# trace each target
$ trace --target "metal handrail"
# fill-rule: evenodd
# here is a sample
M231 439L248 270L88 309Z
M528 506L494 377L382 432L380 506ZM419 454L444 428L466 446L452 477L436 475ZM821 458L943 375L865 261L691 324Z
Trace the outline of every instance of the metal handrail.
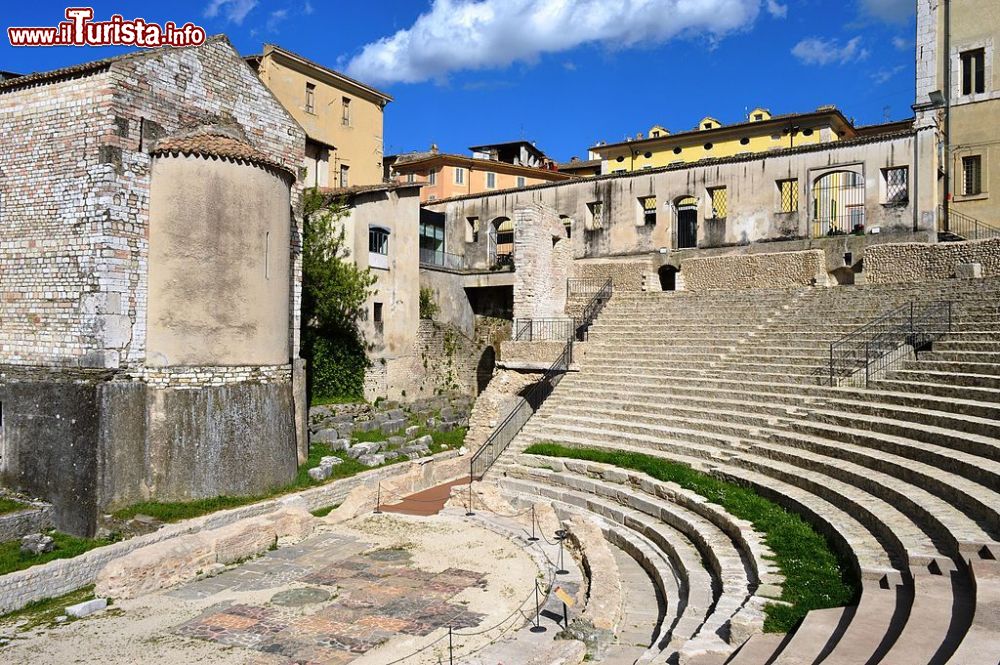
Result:
M573 339L577 341L587 341L590 325L600 312L606 302L610 299L613 290L612 279L608 277L594 294L579 317L547 318L526 318L514 319L512 337L514 341L549 341Z
M441 267L454 270L459 270L465 268L465 256L449 253L442 250L438 250L420 247L419 250L419 264L426 266Z
M830 343L828 374L826 378L831 386L840 385L842 381L859 380L864 372L864 387L905 358L896 352L904 347L910 347L916 353L927 348L935 340L952 329L952 301L938 301L922 306L913 301L884 312L872 321Z
M948 211L949 221L949 227L948 232L968 240L979 240L1000 237L1000 228L988 224L961 212L950 206ZM941 205L939 219L943 219L945 206Z
M529 388L521 400L494 430L480 448L470 457L470 481L483 476L507 448L526 422L541 405L568 370L573 358L573 346L580 333L580 328L587 329L612 295L612 279L608 278L601 290L594 296L585 308L583 316L577 319L581 324L566 341L561 353L543 375L541 379Z

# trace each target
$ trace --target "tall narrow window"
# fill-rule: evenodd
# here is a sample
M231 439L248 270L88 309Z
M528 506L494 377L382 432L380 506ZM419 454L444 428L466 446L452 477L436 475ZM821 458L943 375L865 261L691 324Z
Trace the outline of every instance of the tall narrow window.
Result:
M345 165L341 165L339 173L340 173L340 178L339 187L349 187L349 166Z
M526 180L524 176L517 176L516 182L516 186L519 188L523 188L526 184Z
M384 331L383 303L379 302L375 302L373 305L373 322L375 331L381 335Z
M470 243L477 243L479 234L479 217L467 217L467 222L465 240Z
M656 226L657 200L655 196L639 197L639 201L641 216L640 224L646 226Z
M587 204L588 212L588 218L585 227L586 230L591 230L603 228L603 220L604 214L602 201L595 201Z
M437 179L437 171L434 169L430 169L428 176L428 183L431 185L436 185Z
M407 184L411 184L415 182L415 174L411 172L407 174L406 179Z
M973 156L962 157L963 195L977 195L982 193L982 159L981 155L975 155Z
M315 113L315 84L310 83L306 83L305 92L305 99L304 110L309 113Z
M904 204L908 202L908 167L895 167L891 168L883 169L883 174L885 186L885 204Z
M342 97L342 126L351 126L351 100L347 97Z
M797 212L799 204L799 191L797 179L786 179L777 181L779 192L779 212L784 213Z
M463 184L464 182L465 169L460 167L454 167L454 180L455 184Z
M710 195L713 217L717 219L723 219L727 217L728 198L726 187L716 187L708 190Z
M985 50L980 48L961 53L960 56L962 71L962 94L964 95L984 93L985 89Z
M496 187L496 174L492 172L488 172L486 175L486 186L488 189L492 189Z
M270 267L269 263L270 253L270 232L265 232L264 255L264 267L265 279L270 279Z

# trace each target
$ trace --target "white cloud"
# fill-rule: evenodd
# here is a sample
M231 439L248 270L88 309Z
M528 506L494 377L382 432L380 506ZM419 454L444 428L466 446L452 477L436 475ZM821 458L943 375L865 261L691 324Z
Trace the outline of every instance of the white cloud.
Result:
M906 68L902 64L891 68L880 68L871 74L871 78L877 85L881 85L887 82L893 78Z
M236 24L241 25L246 17L254 8L258 4L258 0L212 0L210 4L204 10L203 15L208 18L214 18L222 12L226 20Z
M310 1L306 0L302 10L304 15L310 15L314 12L314 8Z
M841 47L839 40L833 39L825 39L814 37L804 39L797 43L790 52L804 64L816 64L820 65L837 64L845 64L850 62L862 60L868 57L869 51L861 46L861 36L853 38Z
M286 9L273 10L269 15L265 26L268 31L274 31L282 21L283 22L288 16L288 10Z
M911 0L861 0L861 5L863 12L880 20L891 22L903 22L909 19L915 12L915 3Z
M783 19L787 17L788 10L788 6L780 4L777 0L766 0L766 8L771 17Z
M909 50L912 46L912 42L909 40L902 37L897 36L892 38L891 42L894 48L902 51Z
M418 17L412 26L368 44L346 66L350 75L372 83L413 82L444 78L449 72L503 67L515 62L531 62L544 53L562 52L584 44L599 44L620 48L665 41L676 36L702 33L714 38L751 25L760 12L761 0L546 0L433 0L430 10Z

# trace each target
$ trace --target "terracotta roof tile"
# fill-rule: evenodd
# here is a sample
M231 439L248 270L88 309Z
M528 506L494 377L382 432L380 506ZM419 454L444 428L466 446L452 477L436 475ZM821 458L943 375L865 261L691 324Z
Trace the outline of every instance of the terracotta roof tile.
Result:
M151 152L154 155L175 154L196 155L207 157L215 157L238 161L243 161L280 170L295 175L289 168L269 158L245 142L226 136L215 134L204 133L181 137L168 137L158 140Z

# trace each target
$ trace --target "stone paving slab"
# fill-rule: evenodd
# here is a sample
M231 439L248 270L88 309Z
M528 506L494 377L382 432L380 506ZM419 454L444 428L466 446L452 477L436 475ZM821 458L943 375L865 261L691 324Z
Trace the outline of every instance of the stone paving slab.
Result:
M168 593L175 598L201 600L223 591L259 591L298 583L303 585L277 592L267 604L221 603L209 607L198 616L177 626L174 632L179 635L286 657L289 663L345 664L399 635L425 637L441 627L470 628L479 625L484 617L451 600L466 589L485 586L484 574L454 567L435 573L413 567L410 553L403 549L379 549L365 553L363 542L325 533L208 579L195 582Z

